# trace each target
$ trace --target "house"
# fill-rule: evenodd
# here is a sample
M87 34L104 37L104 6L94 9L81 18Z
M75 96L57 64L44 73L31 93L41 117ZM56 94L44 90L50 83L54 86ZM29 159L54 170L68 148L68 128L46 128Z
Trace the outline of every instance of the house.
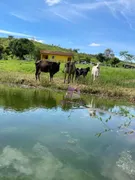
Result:
M73 58L73 53L69 52L64 52L56 51L42 50L40 51L41 59L42 60L49 60L59 62L67 62L68 60L72 60Z

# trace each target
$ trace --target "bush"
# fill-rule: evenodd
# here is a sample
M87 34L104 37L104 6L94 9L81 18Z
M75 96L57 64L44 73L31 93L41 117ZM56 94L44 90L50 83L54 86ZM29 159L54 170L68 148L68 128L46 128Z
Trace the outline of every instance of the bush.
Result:
M20 38L22 39L16 39L12 40L9 44L10 49L12 53L13 54L17 56L21 59L24 59L24 55L31 54L34 52L35 47L33 43L34 42L32 42L29 40L25 38Z
M121 61L117 58L115 57L111 59L110 58L110 63L111 65L115 65L119 63Z

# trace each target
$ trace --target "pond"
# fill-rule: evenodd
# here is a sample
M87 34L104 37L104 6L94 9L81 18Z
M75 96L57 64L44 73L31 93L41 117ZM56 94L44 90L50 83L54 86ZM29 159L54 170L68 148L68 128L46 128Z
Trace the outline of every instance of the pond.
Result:
M0 179L17 180L135 180L135 136L134 132L135 126L135 113L134 106L122 101L111 100L87 95L76 101L65 100L64 93L46 90L28 89L23 89L0 86Z

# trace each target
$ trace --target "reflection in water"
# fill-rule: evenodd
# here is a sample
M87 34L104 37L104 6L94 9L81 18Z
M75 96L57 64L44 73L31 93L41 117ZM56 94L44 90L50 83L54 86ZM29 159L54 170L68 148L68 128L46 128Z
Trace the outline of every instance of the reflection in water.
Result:
M126 135L130 135L135 133L135 131L133 125L133 120L135 120L135 112L134 114L130 114L132 113L128 110L127 109L126 107L124 108L121 107L117 113L111 113L111 115L107 118L105 119L101 117L103 116L97 116L97 118L103 125L105 129L102 132L95 134L99 137L103 134L107 132L112 131L110 132L114 131L118 133L122 133L121 132L125 134ZM112 121L115 116L122 117L123 117L123 121L121 122L119 123L121 124L116 123L118 124L115 128L108 125L109 121Z
M130 176L130 178L134 179L135 175L135 160L134 162L130 153L130 151L123 151L120 155L120 157L118 161L117 160L116 164L122 171Z
M37 180L51 180L55 179L60 180L60 179L69 180L75 180L73 179L82 180L82 179L86 180L91 177L84 171L80 171L76 169L72 169L69 165L65 165L56 158L53 155L48 149L48 148L44 146L39 143L36 143L32 149L32 157L31 154L25 154L20 150L8 146L4 148L2 153L0 156L0 178L6 178L8 177L14 179L24 179L22 178ZM8 176L7 174L8 171Z
M88 105L87 105L89 113L90 116L95 117L96 115L95 103L94 105L93 103L93 99L92 97L91 103Z
M0 92L0 154L0 179L3 180L53 180L109 180L135 180L135 146L134 133L128 136L124 136L126 132L130 132L135 129L134 116L135 112L133 107L126 108L126 103L119 101L109 101L100 98L88 96L83 96L79 99L70 100L65 99L65 93L59 93L51 91L40 91L35 89L31 90L27 89L9 88L0 87Z
M27 110L37 108L43 108L50 109L60 107L64 110L66 111L71 109L74 107L78 108L76 107L84 106L84 107L89 104L93 108L100 108L103 110L108 110L114 108L114 104L119 106L120 105L124 105L124 102L118 101L116 102L115 100L109 101L106 99L102 99L94 97L94 98L88 95L89 96L82 96L81 98L72 100L66 100L65 97L65 93L60 93L52 91L46 90L46 91L34 89L22 89L24 90L17 88L10 88L0 87L0 106L4 107L6 109L10 109L21 112Z

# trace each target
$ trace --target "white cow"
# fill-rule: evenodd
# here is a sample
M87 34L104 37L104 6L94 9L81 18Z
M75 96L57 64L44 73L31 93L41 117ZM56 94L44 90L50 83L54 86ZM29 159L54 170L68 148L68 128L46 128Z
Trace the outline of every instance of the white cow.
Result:
M100 66L99 68L100 63L97 63L97 65L92 67L92 72L93 82L96 78L97 76L98 78L100 71Z

